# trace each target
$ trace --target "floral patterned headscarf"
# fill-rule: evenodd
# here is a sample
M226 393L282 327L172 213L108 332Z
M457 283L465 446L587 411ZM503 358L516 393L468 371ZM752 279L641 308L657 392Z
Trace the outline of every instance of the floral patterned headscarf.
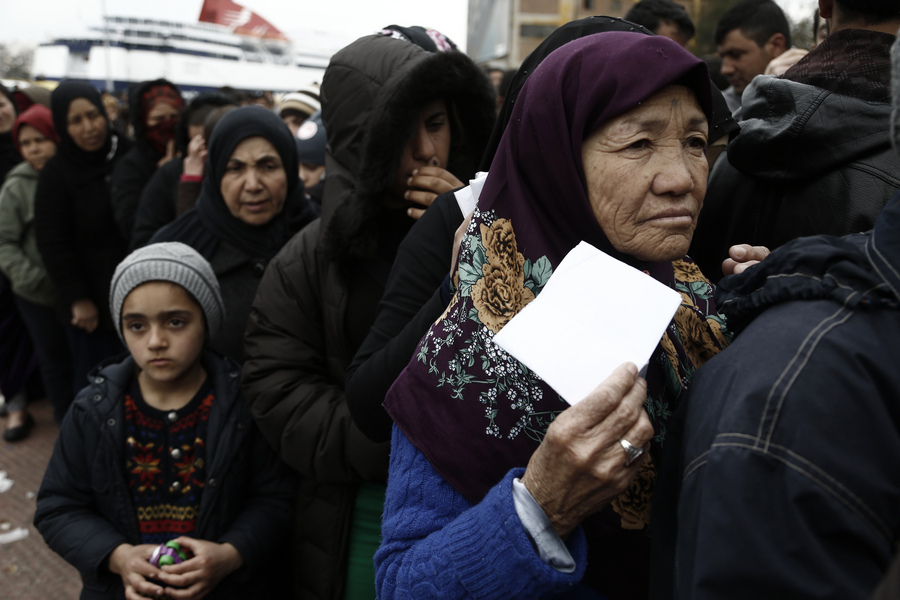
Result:
M568 406L543 380L492 342L493 336L540 292L563 257L583 239L682 293L683 303L652 358L648 371L648 410L657 432L650 455L657 454L665 434L665 426L695 369L728 343L712 299L713 289L689 258L649 265L617 251L607 239L595 217L588 198L582 159L582 141L601 125L622 114L670 84L682 84L693 90L708 119L711 113L709 77L704 63L665 37L622 32L609 32L588 36L562 46L543 61L524 86L500 145L460 250L455 295L447 311L424 336L413 359L386 396L385 407L406 437L423 453L442 476L472 502L476 502L513 467L524 467L554 418ZM616 512L608 516L618 530L643 528L648 519L653 460L646 460L646 472L617 502ZM616 293L617 282L609 281L609 293Z

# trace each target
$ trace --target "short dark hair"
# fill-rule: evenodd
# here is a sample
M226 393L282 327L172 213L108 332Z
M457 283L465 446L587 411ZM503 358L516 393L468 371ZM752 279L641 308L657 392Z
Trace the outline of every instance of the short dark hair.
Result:
M875 24L900 17L900 0L834 0L841 12L846 17L851 19L864 21L868 23Z
M692 38L695 33L695 27L690 17L683 6L671 0L641 0L629 10L624 19L631 22L639 24L656 33L662 23L667 21L672 23L677 27L678 31L688 39Z
M727 34L736 29L740 30L742 34L751 39L761 48L776 33L784 34L786 47L791 48L791 41L790 26L781 8L773 0L744 0L726 12L717 24L715 35L715 44L720 45Z

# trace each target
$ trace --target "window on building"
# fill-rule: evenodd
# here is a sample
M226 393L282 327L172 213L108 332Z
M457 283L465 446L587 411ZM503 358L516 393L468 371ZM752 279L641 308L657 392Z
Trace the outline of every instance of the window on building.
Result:
M520 30L520 35L523 37L547 38L557 27L553 25L534 25L522 24Z

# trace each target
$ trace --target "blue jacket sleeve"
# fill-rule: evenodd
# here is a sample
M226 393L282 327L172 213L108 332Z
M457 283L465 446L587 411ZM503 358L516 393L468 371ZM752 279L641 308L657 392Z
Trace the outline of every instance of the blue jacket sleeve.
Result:
M563 573L544 563L531 545L515 509L512 493L512 479L521 475L522 469L513 470L476 505L472 505L436 472L425 456L408 441L398 428L393 429L390 472L383 521L382 544L375 556L376 588L380 599L479 598L495 600L556 597L575 590L584 573L587 549L583 531L579 528L570 537L566 545L578 565L573 573Z

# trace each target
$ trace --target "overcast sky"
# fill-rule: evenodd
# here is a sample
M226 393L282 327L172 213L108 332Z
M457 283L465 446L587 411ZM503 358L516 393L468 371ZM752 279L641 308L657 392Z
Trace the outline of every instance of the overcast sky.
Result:
M348 42L389 24L419 25L437 28L463 48L466 42L467 0L243 0L236 1L259 14L291 37L304 30L333 32ZM82 31L87 25L100 25L104 0L0 0L3 16L0 20L0 41L30 44L48 40L52 37ZM203 0L105 0L107 14L111 15L156 18L177 21L196 22ZM817 5L817 0L776 0L795 21L807 17Z

